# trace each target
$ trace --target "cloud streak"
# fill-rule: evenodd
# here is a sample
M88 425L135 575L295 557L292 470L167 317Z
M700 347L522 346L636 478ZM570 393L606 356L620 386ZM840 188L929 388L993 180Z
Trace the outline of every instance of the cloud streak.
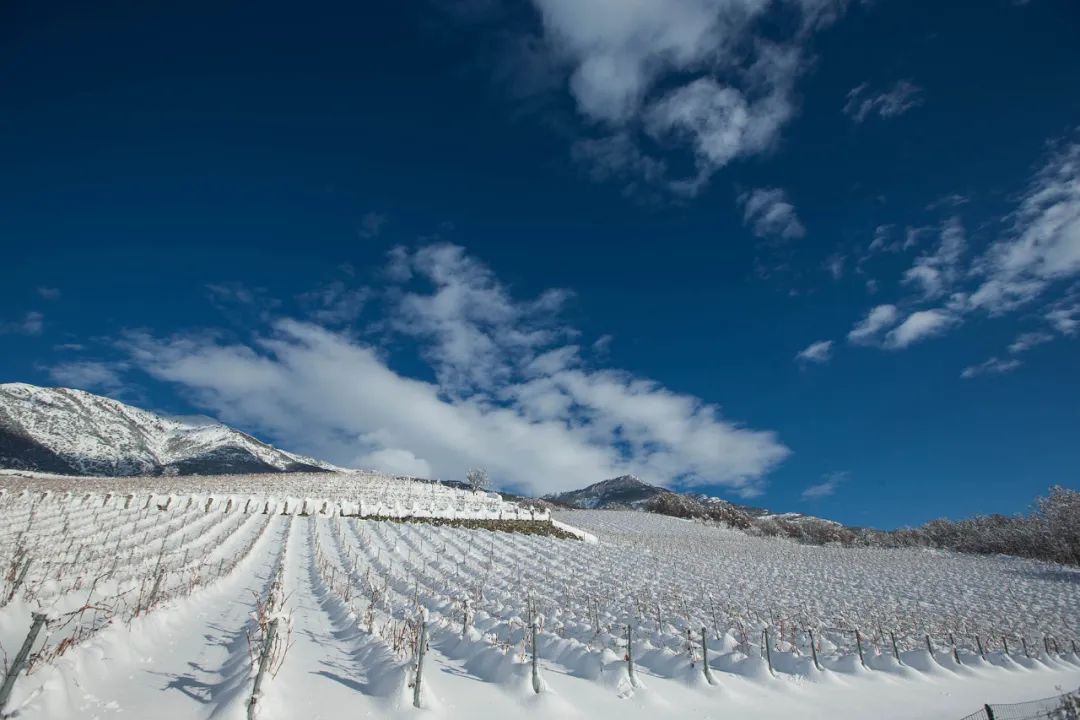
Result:
M856 123L860 123L875 114L883 118L897 117L922 104L923 100L922 89L908 80L899 80L888 90L875 93L870 91L869 83L863 83L849 91L843 112L850 116Z
M831 358L833 341L829 340L825 340L812 343L801 351L796 356L796 360L807 363L824 364L828 362Z
M0 335L11 334L33 336L39 335L43 332L44 324L44 316L41 312L35 311L28 311L20 320L5 322L0 322Z
M835 494L841 482L845 481L849 474L845 472L834 472L826 475L822 482L807 487L801 494L802 500L818 500Z
M965 379L970 379L987 375L998 375L1008 373L1018 368L1022 365L1022 361L1016 358L1002 359L995 356L990 358L982 363L967 367L961 372L961 377Z
M951 326L957 322L956 318L946 312L936 309L914 311L897 326L885 335L884 347L891 350L904 349L916 343L943 333Z

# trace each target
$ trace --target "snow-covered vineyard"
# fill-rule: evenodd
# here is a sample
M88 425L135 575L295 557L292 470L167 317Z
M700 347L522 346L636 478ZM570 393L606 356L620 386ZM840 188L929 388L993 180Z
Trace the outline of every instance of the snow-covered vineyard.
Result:
M291 513L394 518L428 518L490 520L549 520L548 512L525 509L492 493L477 493L432 482L362 471L343 473L308 473L196 476L129 477L124 478L78 477L0 470L0 488L7 493L56 493L73 496L67 501L88 505L166 505L171 508L173 502L231 509L237 503L245 513L269 511Z
M808 717L959 718L983 704L1045 696L1080 685L1080 660L1074 646L1080 614L1080 572L1058 566L1010 558L962 556L928 551L811 547L643 513L580 511L555 513L557 519L595 535L599 542L347 516L356 488L334 501L331 488L285 494L272 499L221 479L162 478L154 493L129 491L115 481L44 494L6 479L0 505L0 547L8 564L0 591L0 638L10 670L31 627L39 627L5 709L21 718L200 718L506 717L510 713L540 717ZM380 506L415 509L441 507L469 513L468 506L419 498L446 489L372 478L383 485ZM497 500L451 490L483 503Z

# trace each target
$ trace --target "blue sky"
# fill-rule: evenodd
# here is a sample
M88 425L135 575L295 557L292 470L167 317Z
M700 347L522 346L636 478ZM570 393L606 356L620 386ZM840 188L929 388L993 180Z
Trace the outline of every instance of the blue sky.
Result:
M850 523L890 527L983 512L1019 512L1053 483L1078 487L1080 297L1080 71L1080 7L1067 0L965 4L826 0L652 1L475 0L459 3L261 5L191 2L179 7L15 2L0 11L0 237L6 271L0 290L0 380L83 387L166 413L211 415L285 447L347 464L452 478L483 464L502 485L542 492L578 487L621 472L784 510L802 510Z

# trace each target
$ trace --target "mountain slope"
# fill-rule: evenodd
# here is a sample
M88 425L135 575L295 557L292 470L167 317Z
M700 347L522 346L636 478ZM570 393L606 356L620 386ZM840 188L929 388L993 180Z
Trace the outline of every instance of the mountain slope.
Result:
M579 509L630 509L686 518L710 519L723 522L733 527L746 529L752 526L768 531L775 526L782 530L787 526L797 525L801 530L810 525L824 525L841 527L838 523L797 513L772 514L766 509L734 504L723 499L702 494L676 492L644 482L631 474L599 482L581 489L545 496L545 499L553 503Z
M632 475L625 475L595 483L584 488L545 496L545 499L579 509L641 509L657 496L671 491L644 482Z
M67 474L117 476L175 474L211 474L314 471L340 469L320 461L279 450L241 432L219 424L196 424L174 420L81 390L61 388L44 388L21 383L0 384L0 467Z

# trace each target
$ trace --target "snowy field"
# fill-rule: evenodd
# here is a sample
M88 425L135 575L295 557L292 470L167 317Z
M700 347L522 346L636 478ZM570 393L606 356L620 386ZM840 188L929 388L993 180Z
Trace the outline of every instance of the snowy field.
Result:
M0 469L0 490L10 495L22 493L64 495L75 495L81 503L86 495L97 496L97 503L109 504L131 500L135 505L167 503L170 498L205 502L209 498L222 505L231 500L244 506L249 512L260 511L268 503L280 509L300 505L305 512L394 518L415 517L438 517L448 519L549 519L546 512L527 511L493 493L476 493L428 481L364 471L351 471L339 473L294 473L200 476L106 477L77 477Z
M319 514L321 503L276 504L265 514L217 492L207 512L206 497L164 493L151 502L126 502L126 494L25 493L8 482L0 502L0 547L11 562L0 590L0 641L10 664L38 612L48 615L27 674L19 677L6 710L21 718L246 718L261 659L268 664L253 715L261 719L391 717L848 718L960 718L987 702L1008 702L1048 696L1080 686L1080 661L1072 645L1080 612L1080 572L1033 561L913 550L876 550L802 546L654 515L593 511L557 512L557 519L595 534L599 542ZM417 709L414 705L417 642L422 623L427 637Z

